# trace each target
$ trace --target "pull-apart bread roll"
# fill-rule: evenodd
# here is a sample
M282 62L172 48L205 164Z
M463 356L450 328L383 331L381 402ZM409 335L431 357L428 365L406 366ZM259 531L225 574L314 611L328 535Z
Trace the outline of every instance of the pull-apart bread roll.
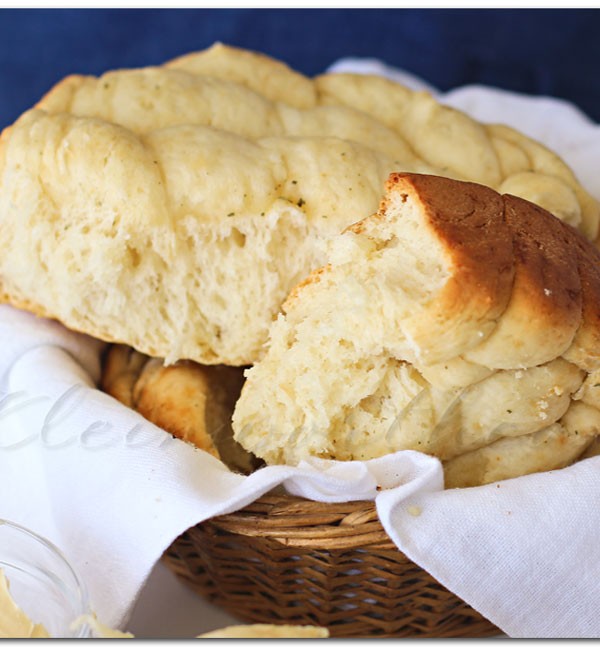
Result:
M0 300L22 307L104 340L126 344L169 363L186 358L202 364L249 365L262 357L269 327L287 294L303 277L326 261L326 242L360 217L376 211L385 179L394 171L428 173L481 183L502 192L509 191L541 205L594 241L598 235L599 205L582 188L566 165L552 152L506 126L484 125L453 109L442 106L429 95L372 75L326 74L312 80L263 55L218 45L161 66L108 72L100 77L70 76L53 88L36 106L3 132L0 148ZM480 326L486 340L502 296ZM473 303L463 315L475 322L478 305ZM498 252L508 256L509 235ZM494 350L479 348L477 361ZM456 332L468 337L467 329L456 326Z
M584 453L600 432L600 252L573 228L532 203L476 184L417 174L391 174L379 212L354 224L332 241L328 262L292 291L271 331L266 356L250 369L233 417L235 439L269 463L296 463L311 456L349 460L365 460L403 449L420 450L443 460L447 486L469 486L567 465Z
M171 434L220 459L231 469L237 472L249 473L257 466L256 460L233 439L231 416L243 383L242 369L223 366L203 366L190 361L182 361L170 366L164 366L162 360L149 357L123 345L111 345L104 358L101 385L101 389Z

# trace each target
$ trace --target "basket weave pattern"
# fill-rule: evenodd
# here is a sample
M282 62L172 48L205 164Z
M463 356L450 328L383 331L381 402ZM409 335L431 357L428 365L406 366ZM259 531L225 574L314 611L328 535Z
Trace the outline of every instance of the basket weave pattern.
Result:
M268 494L238 512L211 519L189 530L174 542L165 555L166 562L190 587L240 619L251 623L310 624L327 627L332 637L480 637L500 634L498 628L445 588L398 550L381 527L372 501L326 504L287 495Z

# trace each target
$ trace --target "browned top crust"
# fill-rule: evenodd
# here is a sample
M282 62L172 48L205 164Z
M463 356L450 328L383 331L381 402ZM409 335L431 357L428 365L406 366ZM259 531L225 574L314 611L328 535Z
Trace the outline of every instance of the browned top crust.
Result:
M435 331L436 340L434 345L427 345L428 356L433 361L437 349L461 349L465 351L479 341L479 335L473 335L473 325L477 326L477 332L487 333L486 329L502 315L510 299L515 269L513 259L513 238L505 216L502 197L495 191L479 184L467 182L462 183L439 176L399 173L392 174L386 184L387 197L382 201L379 213L384 215L396 200L405 201L409 195L423 211L424 223L441 244L450 267L450 276L443 289L427 309L427 319L433 327L428 330L417 321L412 329L416 344L429 339ZM444 359L447 354L444 350L439 359Z
M69 328L173 362L184 358L203 364L247 366L261 359L271 322L279 315L283 301L300 279L326 262L324 250L340 231L377 209L383 184L391 171L409 171L469 181L531 200L578 229L591 241L599 238L600 206L582 187L566 164L547 148L505 126L483 124L421 92L414 92L389 80L370 75L327 74L311 79L262 54L218 44L158 66L109 71L99 77L71 74L55 86L0 136L0 300L57 320ZM467 319L492 307L501 310L503 287L511 271L490 272L473 296ZM480 252L502 259L506 242L487 235L494 222L479 206L469 218L483 218ZM458 210L445 233L460 258L461 205L453 205ZM439 197L434 212L446 201L438 183ZM448 307L453 307L452 288L448 285ZM425 193L428 180L419 181Z
M436 176L399 173L392 174L386 185L387 193L375 218L383 218L395 200L404 201L409 192L423 210L425 225L429 227L442 246L451 268L449 280L427 309L427 320L445 323L435 347L444 347L448 342L443 338L452 338L451 348L463 343L462 353L468 359L494 369L515 368L538 365L567 353L573 362L584 368L595 369L600 339L600 251L578 232L535 204L512 195L501 195L491 189L474 183L460 182ZM462 328L469 322L480 322L480 334L468 341L472 327ZM436 325L431 329L415 329L416 341L428 339ZM351 228L358 232L365 226L363 221ZM493 327L488 336L486 325Z
M443 460L447 486L473 485L564 466L577 459L600 432L600 410L591 385L597 385L600 350L600 251L571 227L533 203L477 184L428 175L395 173L390 176L379 211L352 226L333 241L326 264L298 286L286 303L286 313L272 326L267 354L246 373L246 381L233 415L234 438L269 463L296 463L310 456L342 460L371 459L397 450L410 449L429 453Z
M494 368L509 368L539 365L561 355L570 347L581 321L582 295L575 240L578 236L573 229L560 223L555 217L533 204L507 194L503 198L505 219L512 236L514 278L510 302L492 335L477 348L466 355L469 359Z

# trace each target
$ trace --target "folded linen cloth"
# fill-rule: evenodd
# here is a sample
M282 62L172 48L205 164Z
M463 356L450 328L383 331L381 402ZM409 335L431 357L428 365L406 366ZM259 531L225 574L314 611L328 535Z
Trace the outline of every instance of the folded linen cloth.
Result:
M383 526L400 550L512 637L600 637L597 602L600 597L600 545L595 537L600 526L600 457L588 459L568 468L469 489L443 490L442 468L438 460L409 450L366 462L309 461L296 467L268 466L247 477L233 474L217 459L172 437L96 388L102 343L67 330L59 324L0 305L0 471L0 517L22 524L49 538L61 548L87 584L93 609L106 625L126 627L127 618L155 562L179 534L202 520L239 509L280 484L290 492L323 502L374 499ZM482 87L469 87L436 97L484 120L508 123L549 144L570 163L590 192L600 198L600 184L590 171L600 165L600 129L574 108L549 98L531 98ZM390 71L377 61L340 61L333 67L388 74L412 87L422 82L399 71Z

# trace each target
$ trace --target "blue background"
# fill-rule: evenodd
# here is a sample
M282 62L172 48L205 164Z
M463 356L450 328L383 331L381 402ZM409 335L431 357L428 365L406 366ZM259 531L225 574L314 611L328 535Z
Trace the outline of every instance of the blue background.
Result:
M0 11L0 128L10 123L40 98L53 84L69 73L99 74L108 69L157 64L183 53L204 48L217 41L261 51L276 57L308 75L318 74L337 58L345 56L377 57L414 73L442 90L468 83L483 83L525 93L551 95L571 100L596 121L600 121L600 9L324 9L181 9L177 10L135 9L4 9Z

